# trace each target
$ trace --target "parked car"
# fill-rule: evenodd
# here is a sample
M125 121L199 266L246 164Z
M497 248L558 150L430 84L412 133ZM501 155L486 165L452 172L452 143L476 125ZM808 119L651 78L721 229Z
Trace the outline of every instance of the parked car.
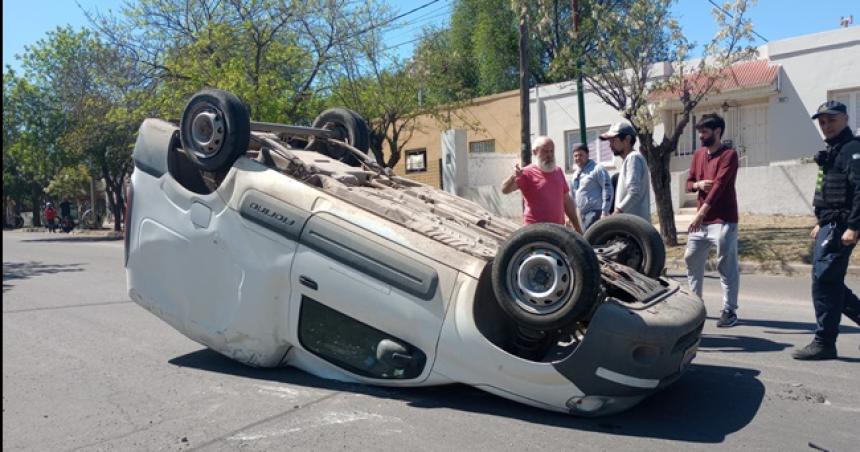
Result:
M473 202L396 175L367 156L367 126L359 116L348 109L325 110L309 128L251 121L242 101L226 91L204 90L191 97L179 123L147 118L142 124L133 155L135 168L128 189L125 262L130 297L188 337L227 356L251 366L270 367L292 365L319 377L389 386L422 386L460 382L535 407L584 415L601 415L620 411L677 381L695 355L705 315L702 301L661 276L666 255L659 235L649 223L628 215L613 215L594 225L584 237L559 225L543 224L522 227L490 213Z

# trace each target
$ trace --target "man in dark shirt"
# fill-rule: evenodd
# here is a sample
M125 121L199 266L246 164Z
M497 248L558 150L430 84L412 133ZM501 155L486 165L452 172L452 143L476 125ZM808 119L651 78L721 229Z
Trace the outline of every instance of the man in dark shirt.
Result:
M815 243L812 274L812 295L817 324L814 340L803 348L794 352L792 356L800 360L816 360L833 359L837 357L836 344L842 313L860 325L860 300L844 283L850 257L860 235L860 138L855 137L848 125L847 107L840 102L828 101L820 106L812 119L817 121L827 144L827 149L818 153L816 160L819 166L819 175L813 203L817 222L811 233Z
M723 294L723 305L720 318L717 322L717 327L731 327L737 323L737 316L739 284L739 269L737 252L738 234L738 211L735 184L738 167L738 157L736 151L720 143L725 127L725 121L717 114L705 114L696 126L703 147L694 152L686 186L688 191L697 193L698 210L688 229L688 240L685 255L688 280L691 288L701 299L703 290L704 270L711 246L716 246L718 266Z

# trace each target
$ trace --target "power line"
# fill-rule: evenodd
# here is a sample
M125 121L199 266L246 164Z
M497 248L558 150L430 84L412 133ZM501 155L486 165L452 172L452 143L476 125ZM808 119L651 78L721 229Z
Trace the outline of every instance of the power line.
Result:
M422 39L422 37L418 37L410 40L389 46L381 50L384 51L390 50L392 49L418 41Z
M398 15L390 19L388 19L378 24L372 25L360 30L353 34L347 37L346 39L351 39L356 37L360 35L378 28L380 28L406 16L427 7L442 0L432 0L428 2L404 13Z
M442 11L441 13L408 23L396 28L391 28L388 35L391 36L397 36L410 35L425 28L435 20L439 18L450 14L450 11Z
M712 0L707 0L708 2L734 20L734 16ZM761 39L765 42L769 42L769 41L753 29L752 32L753 34Z

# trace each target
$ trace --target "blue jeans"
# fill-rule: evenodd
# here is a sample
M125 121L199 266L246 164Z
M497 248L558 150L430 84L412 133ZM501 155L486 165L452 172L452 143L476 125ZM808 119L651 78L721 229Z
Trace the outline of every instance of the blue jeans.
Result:
M740 278L738 256L738 236L737 223L728 223L724 224L716 224L702 225L699 231L689 234L685 256L687 271L688 282L692 291L702 299L705 266L712 246L716 247L718 270L723 291L723 305L722 310L734 312L738 307L739 282Z
M585 231L602 217L602 211L598 210L595 211L581 212L581 224L583 232Z
M839 333L839 324L843 313L860 325L860 300L844 283L849 261L854 245L846 246L842 244L841 237L845 229L834 224L828 224L820 227L816 240L813 258L812 281L812 298L817 321L817 328L815 334L815 341L827 345L835 345L836 339Z

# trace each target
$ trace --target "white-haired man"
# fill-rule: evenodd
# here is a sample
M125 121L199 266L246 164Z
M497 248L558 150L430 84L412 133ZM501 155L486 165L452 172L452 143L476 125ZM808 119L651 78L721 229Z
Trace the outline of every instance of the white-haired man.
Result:
M538 136L533 143L532 152L537 162L522 168L517 163L514 167L514 173L504 181L501 188L503 194L507 194L517 190L522 192L525 204L524 219L524 224L530 224L546 222L565 225L565 214L575 230L581 234L582 230L573 198L568 196L569 187L563 172L555 163L555 149L553 141L547 136Z

